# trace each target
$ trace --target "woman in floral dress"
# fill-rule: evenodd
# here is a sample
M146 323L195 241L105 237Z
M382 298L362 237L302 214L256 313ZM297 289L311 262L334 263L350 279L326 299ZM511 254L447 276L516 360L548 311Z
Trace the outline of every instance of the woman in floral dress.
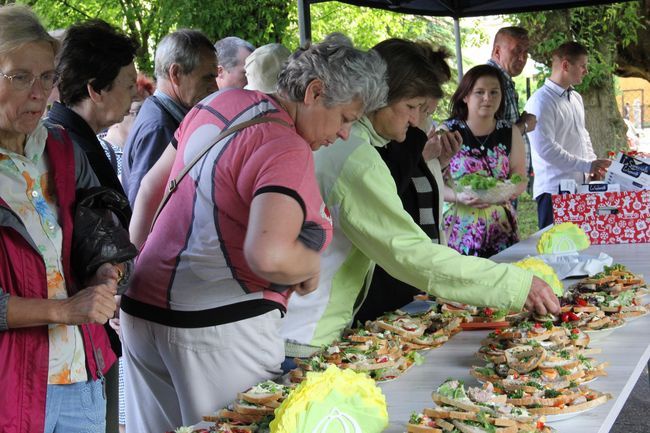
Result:
M504 180L516 173L525 179L525 152L523 140L519 130L500 118L504 108L503 85L498 69L488 65L480 65L469 70L462 80L451 101L451 118L444 123L445 129L461 132L463 143L459 152L451 159L448 172L449 184L454 185L463 176L474 173ZM516 212L510 202L525 190L526 182L521 182L516 192L508 201L494 205L464 193L459 193L451 185L445 188L445 207L444 218L449 246L466 255L490 257L518 241Z

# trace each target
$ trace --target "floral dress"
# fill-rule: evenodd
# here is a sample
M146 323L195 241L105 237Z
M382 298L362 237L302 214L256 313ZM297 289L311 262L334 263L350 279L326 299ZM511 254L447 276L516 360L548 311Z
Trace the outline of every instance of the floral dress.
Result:
M459 203L444 203L444 222L449 246L462 254L483 257L489 257L512 245L518 241L516 212L510 203L503 205L493 205L482 210ZM463 143L459 151L450 161L449 172L450 179L455 183L464 175L475 173L503 180L509 178L510 168L509 158L512 141L512 128L507 121L498 121L495 129L490 135L475 137L464 121L454 119L444 122L451 131L459 131L462 136Z

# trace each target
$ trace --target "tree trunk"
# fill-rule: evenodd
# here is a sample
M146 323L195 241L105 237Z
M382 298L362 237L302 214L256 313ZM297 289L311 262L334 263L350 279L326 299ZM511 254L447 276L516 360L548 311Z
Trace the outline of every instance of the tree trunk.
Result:
M616 74L622 77L634 77L643 78L650 81L650 0L639 0L639 12L643 17L642 21L645 26L638 30L638 38L636 43L628 45L624 49L620 43L617 47L617 56L616 60L617 64Z
M626 146L625 133L626 129L620 113L616 104L614 85L613 80L610 80L605 87L591 88L586 92L582 94L585 107L585 119L586 127L589 132L594 150L596 154L599 158L605 158L608 150L617 150Z

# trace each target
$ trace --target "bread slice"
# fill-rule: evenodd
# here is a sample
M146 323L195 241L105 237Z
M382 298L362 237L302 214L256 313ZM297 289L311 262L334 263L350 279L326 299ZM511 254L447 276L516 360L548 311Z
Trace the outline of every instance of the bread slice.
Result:
M222 409L214 415L208 415L202 417L204 421L209 422L217 422L222 420L231 421L237 422L245 424L252 424L260 422L266 415L264 414L244 414L234 411L227 409Z
M249 391L238 393L237 398L246 402L259 405L267 405L276 402L281 399L283 395L282 391L278 391L274 393L256 393Z
M438 418L450 419L463 420L476 420L476 414L472 412L458 411L448 409L436 408L425 408L423 412L426 415L435 419Z
M546 340L552 337L557 331L552 330L548 330L544 328L536 328L535 330L525 331L526 330L508 328L500 333L498 336L499 339L514 340L519 340L523 342L533 340L537 341L541 341Z
M439 405L444 405L453 406L468 412L475 414L482 411L499 418L503 416L503 414L498 414L495 410L488 406L482 406L477 404L470 400L458 400L449 398L434 392L432 395L432 400ZM500 395L491 400L492 403L505 403L507 396L505 395Z
M260 427L257 424L245 425L237 423L223 422L217 422L216 425L217 431L220 433L256 433Z
M533 405L550 406L556 406L562 404L566 404L572 401L581 395L580 393L567 391L565 393L553 398L537 397L531 396L518 399L508 399L506 402L515 406L529 406Z
M488 433L488 430L480 427L467 425L461 421L453 420L452 423L455 427L463 433ZM518 429L517 425L512 425L512 426L497 428L493 431L496 433L517 433Z
M576 359L561 359L559 360L555 359L553 360L545 360L539 363L539 367L544 369L561 367L565 369L572 369L580 364L580 360Z
M381 362L376 362L373 360L367 360L362 362L356 363L342 363L339 368L348 368L352 370L359 371L371 371L381 369L394 367L396 364L395 360L389 359L387 361Z
M583 411L599 405L603 404L612 397L608 394L600 394L599 396L587 402L575 405L569 405L562 407L554 407L532 408L527 409L529 412L538 415L550 415L563 414Z
M573 306L573 312L578 313L593 313L597 312L599 308L596 306L591 305L587 305L585 306Z
M478 314L478 307L472 305L464 304L459 302L438 298L437 301L441 306L441 311L443 312L447 311L450 312L465 311L469 313L473 316Z
M436 418L435 421L439 426L443 428L444 431L451 431L454 429L454 425L449 422L448 421L441 418Z
M515 346L515 347L508 349L504 352L508 366L519 373L528 373L536 368L545 360L547 353L545 349L540 346Z
M304 372L301 368L297 368L292 370L289 372L289 379L291 383L299 383L306 379L306 377Z
M426 325L423 323L413 319L403 318L391 321L378 319L374 322L379 328L390 331L398 335L411 338L421 337L424 333L426 329Z
M409 341L418 345L425 346L436 346L442 344L447 341L449 337L443 332L437 332L435 333L427 334L417 337L408 338Z
M249 415L262 415L262 416L274 414L275 410L274 408L261 405L257 405L253 404L243 401L236 401L234 404L234 411L240 414Z
M410 433L443 433L443 430L441 428L425 426L423 425L419 425L408 423L407 426L407 432Z
M587 323L587 329L596 330L598 330L602 328L606 325L612 321L609 317L603 317L598 319L592 320Z

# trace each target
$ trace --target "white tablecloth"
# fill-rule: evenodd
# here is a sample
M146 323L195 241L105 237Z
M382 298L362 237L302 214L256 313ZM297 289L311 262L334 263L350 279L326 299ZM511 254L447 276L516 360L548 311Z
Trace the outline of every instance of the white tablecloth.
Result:
M601 342L592 343L592 347L602 347L602 353L594 356L599 360L609 362L608 376L600 378L589 385L597 390L613 394L613 399L591 411L573 418L551 424L560 433L604 433L609 431L650 357L650 315L629 322ZM474 354L489 331L462 331L442 347L425 353L426 360L424 364L413 368L395 381L380 385L387 398L390 423L386 433L402 433L411 413L432 406L431 392L448 377L464 380L467 385L479 386L469 373L470 366L483 364ZM594 245L584 252L595 256L604 251L614 258L614 262L626 265L631 271L650 277L650 244ZM535 248L539 233L531 238L509 248L493 258L497 262L512 262L529 255L536 255ZM570 279L565 285L571 284Z
M588 385L599 391L612 394L613 399L591 411L566 420L550 424L560 433L606 433L610 430L642 371L650 358L650 315L629 322L601 342L592 343L592 347L602 347L602 353L594 356L600 361L606 361L610 364L607 368L608 376L600 378ZM393 381L379 384L387 399L390 424L384 433L403 433L411 413L432 406L431 392L447 378L461 379L469 386L480 386L468 371L472 365L482 365L482 361L474 355L489 331L462 331L440 348L423 353L426 359L424 365L414 366L406 373ZM605 252L614 258L614 263L624 264L633 272L650 277L650 244L592 246L584 253L595 255ZM528 255L534 255L539 233L529 239L511 247L493 258L497 262L514 262ZM210 423L201 423L197 426L207 427ZM572 283L565 280L565 286Z

